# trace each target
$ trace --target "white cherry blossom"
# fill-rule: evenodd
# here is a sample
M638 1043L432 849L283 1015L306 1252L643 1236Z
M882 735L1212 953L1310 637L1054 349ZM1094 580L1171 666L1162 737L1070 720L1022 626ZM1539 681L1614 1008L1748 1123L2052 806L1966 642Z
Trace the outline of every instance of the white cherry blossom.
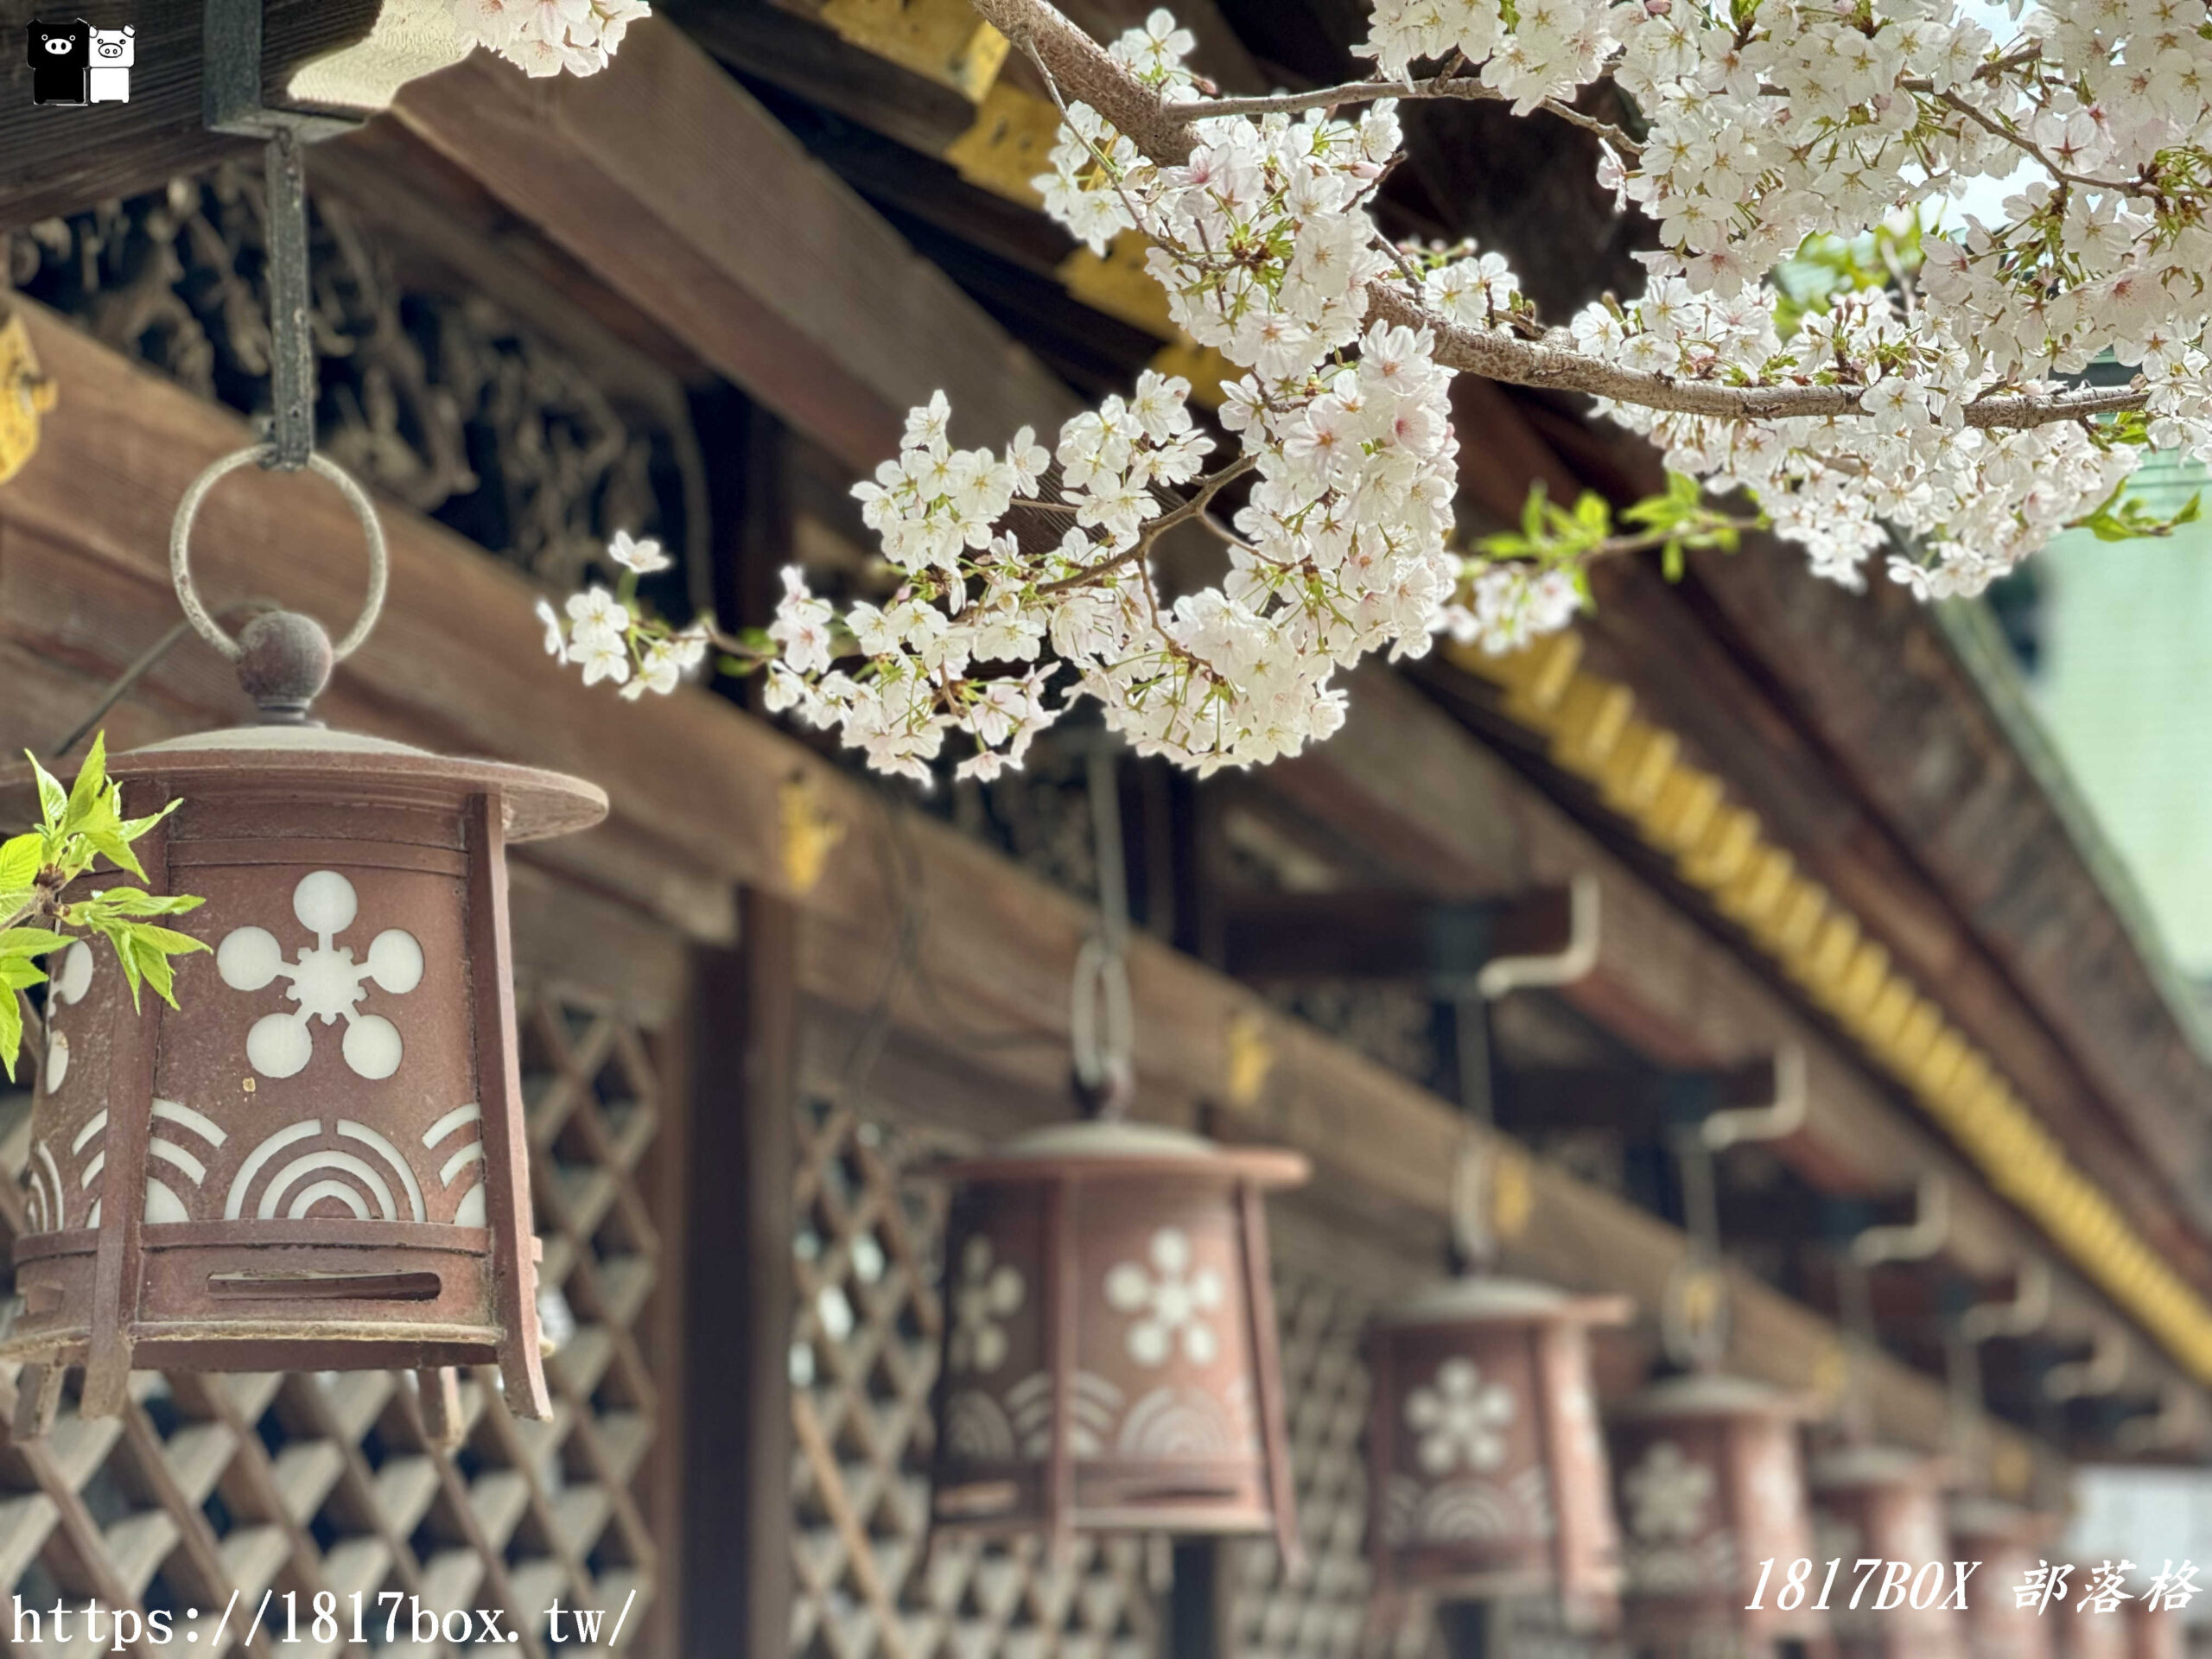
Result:
M2066 527L2102 512L2146 448L2212 461L2207 330L2212 311L2212 41L2199 0L2027 5L1996 34L1955 0L1374 0L1365 52L1382 78L1304 113L1211 100L1182 64L1192 36L1161 10L1111 48L1136 97L1166 100L1192 141L1150 157L1096 110L1073 101L1038 185L1048 212L1097 252L1135 232L1178 326L1231 363L1217 435L1192 416L1185 382L1152 372L1046 435L1022 428L1001 451L955 448L944 393L911 413L898 452L855 491L898 590L840 608L791 573L765 646L710 634L719 650L766 673L766 705L838 734L877 766L927 780L953 737L962 774L996 776L1081 697L1135 747L1205 772L1294 754L1343 722L1342 672L1367 655L1420 656L1440 632L1500 652L1568 625L1581 606L1586 563L1605 553L1726 544L1674 531L1573 537L1582 506L1541 507L1517 549L1460 541L1447 351L1545 352L1573 384L1605 386L1598 412L1653 442L1673 473L1723 499L1738 493L1824 577L1856 588L1878 571L1926 598L1977 594ZM1640 113L1638 136L1605 127L1598 181L1659 227L1643 291L1541 320L1496 250L1389 245L1370 211L1402 137L1393 98L1446 68L1535 121L1590 120L1571 100L1608 79ZM667 629L625 590L549 628L549 648L637 695L672 687ZM609 49L632 0L452 0L480 34L509 48ZM1170 601L1155 583L1155 545L1166 536L1214 538L1226 574ZM1872 247L1892 264L1807 298L1789 286L1820 259ZM2136 379L2088 414L2039 415L2096 361Z
M456 35L470 45L482 45L508 59L535 77L566 73L586 76L602 69L619 48L631 23L651 14L647 0L447 0Z

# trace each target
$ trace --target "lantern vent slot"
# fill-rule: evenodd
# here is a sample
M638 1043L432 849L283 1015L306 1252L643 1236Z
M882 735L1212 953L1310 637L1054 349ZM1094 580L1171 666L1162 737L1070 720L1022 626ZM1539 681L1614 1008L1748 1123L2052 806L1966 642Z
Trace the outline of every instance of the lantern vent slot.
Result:
M212 1295L237 1300L341 1300L430 1302L442 1294L441 1279L435 1272L338 1273L302 1271L295 1273L234 1272L211 1274L207 1284Z

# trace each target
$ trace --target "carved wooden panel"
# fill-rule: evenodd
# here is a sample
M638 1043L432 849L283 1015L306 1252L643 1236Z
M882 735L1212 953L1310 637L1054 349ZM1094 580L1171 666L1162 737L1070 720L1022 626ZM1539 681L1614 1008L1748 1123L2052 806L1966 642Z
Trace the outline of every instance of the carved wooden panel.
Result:
M938 1371L944 1312L938 1287L946 1195L942 1186L912 1175L917 1161L965 1145L938 1131L887 1125L853 1109L813 1098L799 1106L793 1250L798 1309L791 1350L795 1438L792 1656L799 1659L1148 1659L1159 1650L1158 1592L1165 1587L1165 1548L1146 1539L1079 1540L1067 1561L1052 1563L1038 1547L929 1538L926 1478L932 1429L929 1400Z
M629 1650L654 1631L659 1551L653 1528L662 1423L655 1375L675 1363L652 1304L662 1239L649 1199L665 1097L655 1035L630 1012L579 993L542 991L524 1000L521 1020L534 1199L543 1254L542 1310L557 1348L547 1363L555 1415L537 1423L508 1414L493 1370L461 1378L462 1445L450 1454L430 1446L414 1376L382 1372L239 1376L135 1373L130 1408L117 1420L80 1421L69 1405L46 1440L17 1441L4 1430L15 1406L14 1367L0 1368L0 1627L14 1651L91 1651L81 1612L97 1599L105 1632L114 1609L168 1622L171 1652L189 1635L204 1659L238 1647L260 1610L264 1635L296 1633L302 1659L346 1649L444 1654L460 1644L458 1611L497 1608L518 1653L540 1659L555 1647L545 1612L559 1599L563 1650ZM20 1096L0 1131L0 1160L21 1180L29 1136ZM12 1595L44 1613L35 1642L12 1628ZM439 1615L437 1633L416 1625L404 1599L392 1624L393 1592ZM22 1222L21 1188L0 1195L0 1216L12 1233ZM598 1639L578 1642L577 1608L600 1614ZM68 1611L67 1640L55 1640L55 1604ZM363 1643L353 1643L355 1596L360 1597Z
M312 206L313 331L318 349L320 448L359 477L563 589L575 587L614 529L660 537L677 557L703 557L703 474L673 380L658 409L625 404L601 387L591 366L517 321L482 292L405 289L394 276L392 254L346 204L318 189ZM269 340L263 181L257 168L226 163L153 192L0 234L0 271L18 289L70 315L95 336L206 396L250 415L268 409Z

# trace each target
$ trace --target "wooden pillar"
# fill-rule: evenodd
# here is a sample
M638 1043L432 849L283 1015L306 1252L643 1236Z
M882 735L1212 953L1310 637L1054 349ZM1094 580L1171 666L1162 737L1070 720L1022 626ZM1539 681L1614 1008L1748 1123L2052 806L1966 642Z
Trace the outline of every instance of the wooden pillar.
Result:
M740 947L697 958L690 1021L691 1091L688 1143L687 1345L684 1371L683 1651L780 1657L788 1646L791 1590L790 1471L793 1453L788 1363L795 1293L791 1260L797 1031L796 961L798 916L790 901L751 890L741 899Z
M1236 1587L1230 1570L1231 1549L1241 1547L1257 1547L1257 1541L1229 1541L1209 1536L1176 1540L1172 1551L1172 1580L1166 1616L1166 1659L1227 1659L1231 1650L1230 1625Z

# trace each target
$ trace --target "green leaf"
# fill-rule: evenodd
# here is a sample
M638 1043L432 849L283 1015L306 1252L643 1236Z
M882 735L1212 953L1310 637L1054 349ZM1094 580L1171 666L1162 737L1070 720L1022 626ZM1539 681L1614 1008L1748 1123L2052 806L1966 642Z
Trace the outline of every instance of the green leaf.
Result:
M10 990L0 995L0 1067L10 1081L14 1080L16 1063L20 1053L22 1026L21 1007L16 992Z
M45 982L48 976L36 962L28 957L0 958L0 987L10 990L25 988Z
M0 896L30 889L44 860L44 837L37 832L28 832L0 842Z
M134 842L172 813L182 804L181 799L172 799L154 814L137 818L118 820L118 830L124 840Z
M131 887L97 890L91 899L72 908L83 912L121 917L135 917L181 914L199 908L206 900L196 895L156 895Z
M93 924L110 943L124 971L135 1010L140 1007L140 989L142 970L130 939L131 923L119 921L103 921Z
M201 940L177 931L149 923L131 923L129 929L133 938L165 957L207 951L211 948Z
M65 829L75 829L87 822L95 810L105 804L105 731L97 734L70 791L64 823Z
M168 956L159 945L142 937L133 937L132 947L147 984L171 1007L177 1007L174 993L174 971Z
M88 828L82 832L83 840L97 852L105 856L118 868L143 880L149 878L126 839L116 830Z
M16 927L0 931L0 957L33 957L65 947L73 942L68 935L33 927Z
M36 756L26 751L36 779L44 823L49 830L58 830L66 817L68 797L62 785L40 763Z

